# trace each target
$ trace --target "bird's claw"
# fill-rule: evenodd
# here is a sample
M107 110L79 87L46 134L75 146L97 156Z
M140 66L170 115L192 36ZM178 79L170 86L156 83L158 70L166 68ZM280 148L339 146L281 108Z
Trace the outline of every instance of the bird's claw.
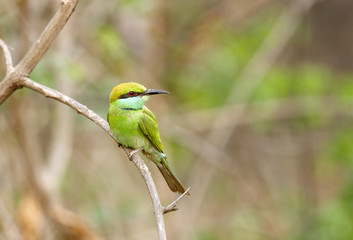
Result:
M136 153L137 153L142 150L141 146L140 148L138 148L132 151L128 154L129 159L132 160L132 156Z

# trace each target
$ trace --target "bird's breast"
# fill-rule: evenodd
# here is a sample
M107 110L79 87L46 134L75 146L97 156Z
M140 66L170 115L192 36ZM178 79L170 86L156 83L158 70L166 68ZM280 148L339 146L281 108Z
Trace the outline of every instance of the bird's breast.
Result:
M120 109L118 110L113 110L109 112L109 122L111 131L113 135L119 143L127 147L135 148L139 148L145 144L145 137L139 127L139 123L142 116L142 110L124 110Z

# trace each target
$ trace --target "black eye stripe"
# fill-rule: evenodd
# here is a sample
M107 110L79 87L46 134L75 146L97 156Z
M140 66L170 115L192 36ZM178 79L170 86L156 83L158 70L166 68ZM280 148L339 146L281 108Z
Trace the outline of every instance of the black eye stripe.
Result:
M120 95L118 99L121 99L133 97L140 95L142 94L140 93L133 92L135 93L131 96L130 94L129 96L129 93L124 94Z
M130 97L128 93L126 94L121 95L120 94L119 99L122 99Z

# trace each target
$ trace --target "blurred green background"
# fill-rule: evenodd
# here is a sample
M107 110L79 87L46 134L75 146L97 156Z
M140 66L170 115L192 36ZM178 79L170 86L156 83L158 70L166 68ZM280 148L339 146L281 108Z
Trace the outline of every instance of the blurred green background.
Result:
M165 215L168 239L193 240L239 239L243 240L288 239L351 240L353 236L353 3L349 0L331 1L228 0L178 1L157 0L153 1L131 0L91 1L81 1L61 34L30 76L33 80L58 90L79 101L105 118L110 90L120 82L135 81L146 86L171 91L170 95L151 97L147 105L157 115L163 144L170 163L183 184L191 187L191 196L181 200L178 211ZM53 199L79 216L103 239L156 239L156 228L148 192L140 176L123 151L97 126L68 107L26 89L15 92L0 108L0 195L1 199L0 224L0 239L7 239L4 233L7 218L11 215L21 230L22 202L31 190L24 173L23 159L28 158L35 167L37 176ZM14 63L19 61L44 28L59 6L59 1L0 0L0 37L11 47ZM162 203L166 206L178 196L169 190L153 164L147 163L157 184ZM51 227L45 226L39 229L44 239L58 239ZM0 67L0 75L4 76L4 67Z

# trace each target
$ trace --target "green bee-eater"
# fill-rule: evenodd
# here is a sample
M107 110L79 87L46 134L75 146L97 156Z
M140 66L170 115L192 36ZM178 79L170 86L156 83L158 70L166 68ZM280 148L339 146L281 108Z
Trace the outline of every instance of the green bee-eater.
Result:
M152 89L146 89L143 85L131 82L129 83L123 83L114 87L110 95L110 106L107 117L108 122L112 133L118 143L126 147L142 150L146 157L156 164L166 181L170 189L174 192L184 193L185 189L173 173L167 162L166 155L164 154L156 119L154 115L144 104L148 99L150 95L161 94L167 94L167 91Z

